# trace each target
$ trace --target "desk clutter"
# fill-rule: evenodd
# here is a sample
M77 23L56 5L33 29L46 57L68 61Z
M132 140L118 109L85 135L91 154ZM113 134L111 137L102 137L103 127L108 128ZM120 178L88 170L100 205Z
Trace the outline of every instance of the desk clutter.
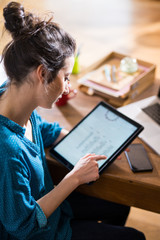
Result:
M132 58L122 54L116 52L112 52L112 53L108 55L102 59L85 70L83 77L78 80L78 85L80 90L88 95L92 95L97 94L107 99L108 102L113 105L119 107L125 105L129 103L137 96L141 93L147 88L154 82L156 65L138 59Z

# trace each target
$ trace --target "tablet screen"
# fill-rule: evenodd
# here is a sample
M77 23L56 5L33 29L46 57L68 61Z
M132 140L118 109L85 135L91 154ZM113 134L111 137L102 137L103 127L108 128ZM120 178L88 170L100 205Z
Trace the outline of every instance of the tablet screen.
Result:
M62 162L71 168L76 164L79 159L88 153L102 154L107 156L107 160L102 160L98 161L99 169L100 169L105 165L114 159L120 154L122 147L126 147L138 134L143 128L142 126L121 114L115 109L105 103L101 102L98 106L82 120L70 133L51 150L51 154L53 153L55 158L59 157Z

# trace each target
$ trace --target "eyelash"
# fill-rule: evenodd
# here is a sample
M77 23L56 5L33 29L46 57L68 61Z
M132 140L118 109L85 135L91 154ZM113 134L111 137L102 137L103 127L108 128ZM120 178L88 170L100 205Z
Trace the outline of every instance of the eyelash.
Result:
M66 76L65 81L69 81L68 82L71 80L67 77Z

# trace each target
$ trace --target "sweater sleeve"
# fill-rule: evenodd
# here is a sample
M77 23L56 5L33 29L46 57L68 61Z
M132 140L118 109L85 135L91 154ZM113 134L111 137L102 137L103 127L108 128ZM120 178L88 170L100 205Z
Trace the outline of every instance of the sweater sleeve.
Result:
M36 119L39 125L40 130L41 132L44 145L44 147L48 147L52 144L54 143L54 142L58 137L62 129L63 128L59 126L59 123L55 122L54 123L50 123L40 117L40 115L36 112L38 111L34 111Z
M0 218L3 225L8 233L14 236L19 239L25 239L32 234L41 231L42 228L47 228L47 220L45 215L40 207L35 200L31 194L31 191L29 181L30 180L29 171L23 162L15 158L11 158L2 170L0 176L0 189L1 194L0 201Z

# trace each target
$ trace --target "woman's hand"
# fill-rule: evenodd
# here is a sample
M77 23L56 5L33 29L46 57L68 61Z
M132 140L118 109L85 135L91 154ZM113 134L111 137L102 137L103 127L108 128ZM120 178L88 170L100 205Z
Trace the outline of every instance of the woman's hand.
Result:
M106 159L106 157L105 155L87 154L79 160L71 172L71 174L72 174L77 177L80 186L80 184L82 184L97 180L99 177L99 172L98 163L97 161L104 159Z
M127 152L129 152L131 150L128 148L124 150ZM117 157L117 160L121 160L121 155Z

